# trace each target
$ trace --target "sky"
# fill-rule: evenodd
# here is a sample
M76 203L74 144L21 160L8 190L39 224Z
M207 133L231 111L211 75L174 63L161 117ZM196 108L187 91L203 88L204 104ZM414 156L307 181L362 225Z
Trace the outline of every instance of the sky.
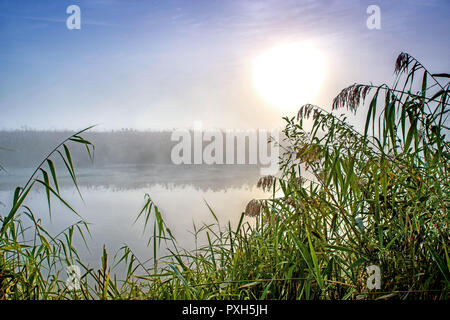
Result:
M262 53L282 43L310 42L324 55L326 66L324 79L319 92L310 102L329 110L333 99L344 87L354 83L392 83L395 58L403 51L413 55L433 72L450 72L450 0L387 1L301 0L296 1L204 0L187 1L115 0L0 0L0 129L26 128L52 130L70 129L75 130L98 124L97 130L130 128L141 130L154 130L192 127L198 120L206 128L273 128L282 125L282 117L295 115L295 110L281 110L270 105L259 96L252 85L252 62ZM68 30L66 8L71 5L79 5L81 12L81 29ZM381 28L372 30L366 26L368 5L376 5L380 7Z

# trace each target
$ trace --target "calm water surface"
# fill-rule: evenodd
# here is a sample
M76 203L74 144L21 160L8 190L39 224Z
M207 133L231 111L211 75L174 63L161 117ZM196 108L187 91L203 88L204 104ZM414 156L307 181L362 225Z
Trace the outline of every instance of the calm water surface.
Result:
M76 239L75 243L83 261L94 267L98 266L104 244L112 257L125 243L143 260L153 258L153 248L147 246L147 242L152 233L153 224L150 220L147 233L143 233L144 220L133 223L145 203L144 195L149 194L162 213L166 223L182 247L189 249L195 246L194 238L191 233L194 221L197 226L214 221L205 202L211 206L219 220L224 226L230 221L232 226L236 225L246 205L251 199L266 197L265 193L255 187L260 175L258 168L249 166L190 166L151 165L147 166L119 166L76 170L83 200L79 196L68 176L63 174L65 170L59 170L60 187L63 196L90 225L91 237L88 238L89 251L85 247L81 239ZM42 224L53 233L58 233L71 224L81 219L60 204L56 198L52 197L52 219L49 218L46 195L42 188L36 188L25 201L36 216L42 219ZM4 216L12 201L13 190L17 186L23 186L33 169L8 169L8 173L0 173L0 213ZM166 253L163 248L159 254Z

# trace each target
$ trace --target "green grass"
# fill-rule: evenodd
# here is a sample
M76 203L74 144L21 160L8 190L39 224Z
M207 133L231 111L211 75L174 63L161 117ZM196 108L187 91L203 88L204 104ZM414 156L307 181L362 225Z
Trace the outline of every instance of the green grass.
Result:
M49 211L52 197L70 207L60 195L52 157L61 156L76 186L76 176L67 143L83 144L91 157L93 146L78 133L61 144L42 162L25 187L17 189L11 211L2 220L0 244L0 299L420 299L447 299L450 285L449 232L448 224L449 190L448 104L449 82L449 74L432 74L411 56L401 53L396 62L396 78L393 86L353 85L343 90L333 103L333 110L345 107L356 113L368 101L364 132L359 132L349 125L346 118L311 105L300 108L297 118L285 118L283 155L280 159L281 176L263 178L258 185L272 191L271 198L254 200L248 213L257 214L254 222L245 222L243 213L237 227L222 226L211 209L216 223L192 227L195 240L206 238L206 244L193 250L185 250L177 243L157 206L148 195L136 222L153 229L149 240L155 259L143 263L127 245L112 259L104 248L100 270L91 270L81 261L72 243L74 235L83 237L90 231L83 220L57 235L51 235L42 227L24 200L35 183L45 186ZM83 273L80 290L69 290L59 272L71 264L81 265ZM373 264L381 268L381 289L367 290L366 267ZM127 274L119 280L114 272L118 268L124 268ZM170 255L158 257L160 247L169 247ZM24 227L24 219L31 221L31 227Z

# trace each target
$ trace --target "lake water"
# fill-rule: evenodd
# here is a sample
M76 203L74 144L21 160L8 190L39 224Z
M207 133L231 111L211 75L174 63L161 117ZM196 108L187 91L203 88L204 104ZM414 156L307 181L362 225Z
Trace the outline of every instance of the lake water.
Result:
M162 213L166 223L182 247L188 249L193 248L195 244L192 233L194 221L198 227L203 223L212 223L214 220L205 202L211 206L220 222L224 226L230 221L232 226L236 226L246 205L251 199L268 197L263 191L255 187L261 173L257 167L245 165L237 166L187 166L159 165L137 166L130 165L76 170L83 201L79 196L70 179L63 169L57 170L62 196L90 225L91 237L88 237L89 252L79 237L75 242L83 261L94 267L99 266L103 246L105 244L111 258L125 243L143 260L153 258L152 246L147 247L147 241L152 233L153 225L150 221L148 231L143 235L143 220L133 223L145 203L144 195L149 194ZM55 234L80 219L57 201L56 197L52 197L52 217L50 221L45 190L38 187L28 196L25 204L31 208L36 216L42 219L42 225ZM33 169L10 169L0 174L0 212L4 217L11 204L15 186L24 186Z

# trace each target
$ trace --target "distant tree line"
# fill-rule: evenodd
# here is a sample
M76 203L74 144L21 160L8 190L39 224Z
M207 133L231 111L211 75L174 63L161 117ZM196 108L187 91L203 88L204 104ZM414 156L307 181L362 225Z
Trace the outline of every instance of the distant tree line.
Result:
M100 167L110 165L136 165L159 164L172 164L171 157L172 149L179 141L171 141L172 131L140 131L125 129L124 130L103 132L91 131L83 134L84 138L88 140L95 146L94 159L93 164L80 144L70 147L74 165L81 167ZM34 167L44 158L53 147L74 133L73 131L56 131L21 129L23 130L0 131L0 164L6 168L11 167ZM55 165L62 165L62 162L55 159ZM209 142L205 141L202 146L205 147ZM248 153L248 145L246 145L246 153Z

